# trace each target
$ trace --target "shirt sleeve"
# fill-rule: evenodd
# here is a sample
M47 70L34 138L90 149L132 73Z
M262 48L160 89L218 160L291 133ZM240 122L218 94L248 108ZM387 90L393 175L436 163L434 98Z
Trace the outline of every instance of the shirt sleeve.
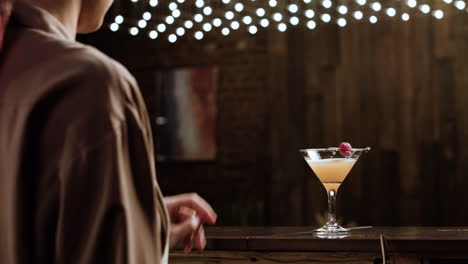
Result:
M53 128L53 121L48 123L54 132L46 133L51 143L50 135L56 135L59 144L55 143L55 148L59 149L60 155L55 162L47 162L56 165L55 172L58 180L55 210L56 214L54 263L80 264L91 263L123 263L146 264L163 263L167 261L167 215L155 176L152 141L147 115L141 96L135 83L122 78L115 73L102 70L81 78L71 78L64 83L67 88L65 94L69 97L64 104L55 108L70 113L66 115L57 112L55 120L58 127ZM50 208L42 211L50 218Z

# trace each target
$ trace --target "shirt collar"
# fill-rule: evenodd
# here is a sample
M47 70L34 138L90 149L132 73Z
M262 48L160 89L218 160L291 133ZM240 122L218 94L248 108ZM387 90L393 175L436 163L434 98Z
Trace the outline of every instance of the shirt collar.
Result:
M26 2L22 1L14 1L13 11L11 19L13 23L22 25L27 27L32 28L46 32L57 36L63 38L70 40L74 40L74 39L61 22L55 17L49 13L45 10Z

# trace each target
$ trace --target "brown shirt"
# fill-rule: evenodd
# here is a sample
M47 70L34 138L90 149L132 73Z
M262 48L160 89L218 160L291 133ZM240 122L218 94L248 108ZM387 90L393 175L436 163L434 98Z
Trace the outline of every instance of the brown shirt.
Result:
M11 264L38 263L129 263L142 264L167 263L169 221L156 180L152 139L147 113L136 82L124 67L93 48L74 42L57 19L43 10L24 3L14 5L12 17L6 33L4 50L0 57L0 263Z

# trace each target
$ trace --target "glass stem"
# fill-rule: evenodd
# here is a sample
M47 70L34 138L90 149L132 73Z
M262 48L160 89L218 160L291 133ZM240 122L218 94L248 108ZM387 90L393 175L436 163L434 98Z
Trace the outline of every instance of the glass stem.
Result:
M330 226L335 226L337 225L335 213L335 207L336 195L336 191L334 190L329 190L328 193L328 218L327 225Z

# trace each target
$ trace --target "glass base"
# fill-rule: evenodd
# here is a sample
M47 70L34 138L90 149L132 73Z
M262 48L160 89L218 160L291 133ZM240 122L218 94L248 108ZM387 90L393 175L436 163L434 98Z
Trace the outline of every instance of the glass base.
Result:
M349 229L344 228L337 224L328 224L328 223L322 227L318 229L314 230L314 236L316 236L322 238L343 238L349 235Z

